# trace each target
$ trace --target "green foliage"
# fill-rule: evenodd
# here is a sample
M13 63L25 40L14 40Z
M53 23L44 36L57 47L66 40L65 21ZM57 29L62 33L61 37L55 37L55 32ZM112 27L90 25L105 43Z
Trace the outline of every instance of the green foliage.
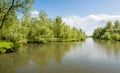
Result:
M120 41L120 34L115 33L111 35L111 38L116 41Z
M93 34L93 38L97 38L100 39L102 37L100 36L104 33L103 29L104 30L102 27L98 27L100 28L95 29Z
M111 29L112 27L112 22L107 22L106 29Z
M1 30L0 31L0 39L5 41L9 41L13 42L14 47L16 48L20 48L20 47L29 43L43 43L57 41L78 41L85 40L86 38L86 34L81 30L83 29L78 29L74 27L72 28L67 25L62 21L62 17L59 16L52 20L53 19L48 18L46 13L42 12L39 13L39 18L30 18L30 16L28 15L26 15L22 18L24 19L17 19L16 15L11 17L10 19L6 20L7 21L3 24L5 24ZM1 49L2 54L3 53L9 50L5 49ZM14 12L13 14L15 14ZM3 45L4 47L4 44Z
M105 28L101 28L101 27L94 30L93 38L99 39L110 40L120 41L120 23L117 19L114 23L114 25L112 25L112 22L107 22L107 24Z
M29 13L30 13L32 6L34 2L34 0L1 0L0 5L0 40L7 41L11 41L9 42L0 42L1 43L0 50L1 53L4 53L8 51L13 51L13 45L15 49L16 48L20 48L19 47L24 45L28 43L43 43L55 41L78 41L86 39L86 34L81 30L83 29L78 29L74 27L72 28L67 25L62 21L62 17L59 16L52 20L53 19L48 18L46 13L42 11L39 13L39 17L37 18L31 18ZM23 16L24 15L22 19L18 19L16 14L20 12L22 12Z
M70 28L69 26L64 23L63 22L61 17L59 16L57 17L53 20L52 20L48 18L46 13L42 12L40 12L39 17L39 19L35 18L32 18L30 21L31 25L30 23L29 28L30 29L28 35L28 42L31 43L36 43L34 42L39 43L43 43L53 41L74 41L72 40L76 41L77 39L77 41L86 39L86 37L85 32L84 34L81 28L80 31L76 28L74 27L75 28Z
M14 43L5 41L0 41L0 53L4 53L14 51Z
M120 23L117 19L114 23L115 24L113 28L116 29L120 29Z
M13 19L15 20L10 22L10 20L7 21L6 24L11 24L7 26L7 25L3 28L2 29L0 32L0 38L3 40L8 40L13 42L18 45L19 44L25 44L29 42L30 43L43 43L51 41L76 41L85 40L86 38L86 34L81 30L83 29L78 29L75 27L72 28L67 25L64 23L63 22L61 17L59 16L57 17L53 20L52 20L49 18L48 18L46 13L42 12L40 12L39 17L40 18L30 18L29 16L25 16L22 20L19 20L15 18Z
M109 32L105 32L105 33L102 37L102 39L106 40L110 40L111 38L111 36Z
M3 28L4 24L5 26L6 24L7 19L11 19L12 21L12 17L13 19L15 15L16 16L18 12L20 12L24 14L24 15L28 15L30 10L31 10L32 6L34 2L34 0L1 0L0 3L0 29Z

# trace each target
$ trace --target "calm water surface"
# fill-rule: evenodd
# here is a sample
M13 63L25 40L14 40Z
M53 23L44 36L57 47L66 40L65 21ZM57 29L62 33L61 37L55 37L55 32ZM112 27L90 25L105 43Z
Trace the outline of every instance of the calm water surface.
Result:
M111 42L109 41L93 40L91 37L84 42L74 42L68 43L70 42L64 42L52 43L41 45L31 45L23 48L25 49L18 53L2 54L0 56L0 73L120 73L120 42Z

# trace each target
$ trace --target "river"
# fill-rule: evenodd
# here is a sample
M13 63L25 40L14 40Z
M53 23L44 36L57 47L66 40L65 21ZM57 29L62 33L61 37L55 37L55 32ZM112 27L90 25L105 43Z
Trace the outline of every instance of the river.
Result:
M92 38L88 38L86 41L82 42L59 42L49 43L41 45L36 44L27 46L28 47L23 47L24 50L21 50L21 52L12 53L4 54L0 54L0 73L120 73L120 42L115 42L99 40L93 40Z

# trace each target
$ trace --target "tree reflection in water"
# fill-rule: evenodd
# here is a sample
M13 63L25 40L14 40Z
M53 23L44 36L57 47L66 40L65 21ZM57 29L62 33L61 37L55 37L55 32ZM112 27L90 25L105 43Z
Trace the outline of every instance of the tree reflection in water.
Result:
M94 38L95 46L99 48L101 47L104 51L105 49L105 54L106 52L107 56L111 58L113 56L117 58L115 59L120 58L120 42L116 41L111 41L99 40L95 40Z
M64 54L68 52L72 49L78 45L82 45L82 42L58 42L54 43L49 43L40 45L36 44L27 46L29 47L24 47L25 51L23 51L19 53L20 52L16 53L13 53L0 55L0 72L9 73L31 73L33 72L38 73L44 71L46 69L50 62L55 62L57 64L61 64L62 62L62 58L66 55Z

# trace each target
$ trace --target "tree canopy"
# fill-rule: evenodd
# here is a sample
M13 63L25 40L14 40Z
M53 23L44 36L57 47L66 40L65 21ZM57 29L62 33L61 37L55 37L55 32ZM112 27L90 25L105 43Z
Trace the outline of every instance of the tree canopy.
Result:
M34 1L35 0L1 0L0 3L0 29L1 29L7 20L7 19L11 19L12 15L13 16L17 16L17 12L22 12L20 13L28 14L28 9L29 11L31 7L32 9L32 5ZM13 18L14 18L15 17L13 17Z
M111 22L107 22L106 26L102 28L103 27L100 27L94 30L93 37L94 38L98 39L111 40L120 41L120 23L117 19L115 22L114 20L114 24Z
M0 39L3 41L8 41L13 42L15 47L19 47L25 44L32 43L43 43L57 41L61 42L64 41L70 42L71 41L78 41L85 40L87 36L86 35L83 31L82 29L79 29L75 27L71 27L66 24L62 21L62 17L58 16L53 19L50 19L45 12L43 12L43 11L39 13L39 17L37 18L31 18L30 16L26 15L21 19L18 19L16 16L18 15L14 14L16 15L8 18L10 19L6 20L5 19L4 26L0 31ZM6 48L5 50L7 51Z

